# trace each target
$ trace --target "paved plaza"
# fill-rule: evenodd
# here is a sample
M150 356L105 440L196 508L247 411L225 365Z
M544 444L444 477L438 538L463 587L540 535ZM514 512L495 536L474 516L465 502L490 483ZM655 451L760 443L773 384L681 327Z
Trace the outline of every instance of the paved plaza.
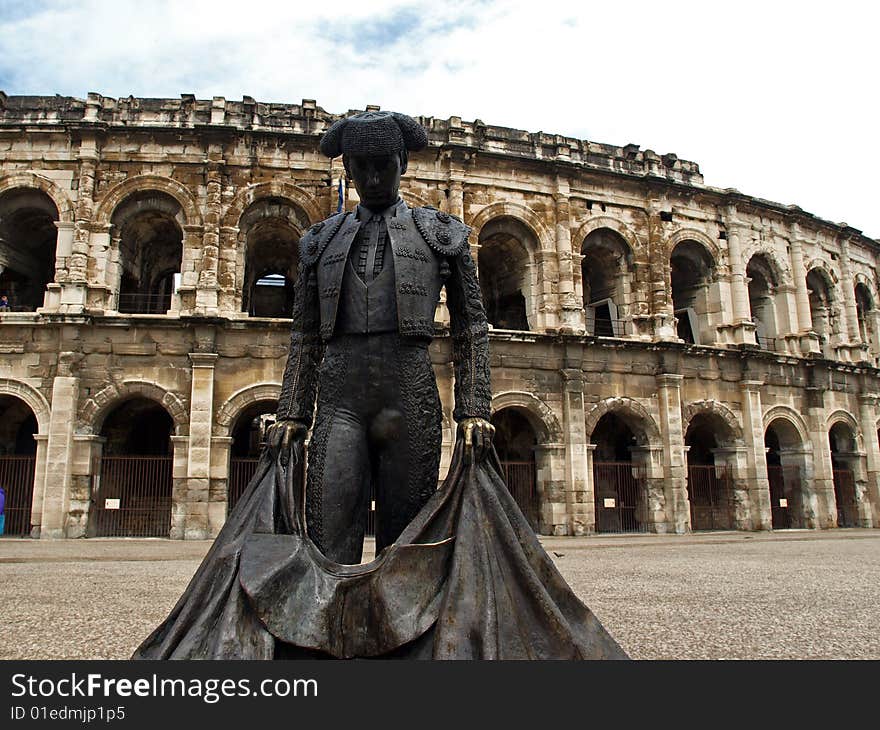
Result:
M597 536L586 538L541 538L563 575L634 659L812 659L849 658L880 659L880 530L854 530L792 531L773 533L709 533L684 536ZM0 539L0 659L126 658L167 614L188 583L210 543L161 540L89 540L43 541Z

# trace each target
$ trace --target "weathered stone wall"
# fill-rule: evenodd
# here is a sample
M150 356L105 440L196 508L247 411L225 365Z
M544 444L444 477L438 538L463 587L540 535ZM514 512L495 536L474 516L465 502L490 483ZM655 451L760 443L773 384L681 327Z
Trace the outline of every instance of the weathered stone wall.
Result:
M838 518L832 465L847 464L854 476L859 525L878 525L880 509L878 243L844 224L832 224L798 209L704 186L697 164L654 152L461 121L421 118L430 135L430 148L411 157L401 194L412 205L432 205L462 217L473 228L471 242L479 268L493 246L516 252L524 271L516 279L530 331L494 330L490 339L495 408L521 411L534 431L540 530L552 534L586 534L597 528L593 454L603 416L617 415L632 432L631 458L643 492L637 508L641 529L681 532L690 528L687 438L692 423L717 423L714 463L727 469L733 527L770 529L774 507L764 439L774 423L800 439L784 444L782 460L799 468L799 520L807 527L834 527ZM32 516L35 531L47 537L86 535L104 417L128 397L152 398L174 419L172 538L199 538L216 534L225 518L229 457L235 419L251 405L277 399L288 343L288 320L250 316L241 310L250 225L249 212L261 205L297 235L335 210L342 164L319 156L316 139L337 118L306 99L299 106L211 100L7 97L0 92L0 196L26 188L46 196L56 209L55 275L39 310L0 313L0 392L24 401L37 417L37 459ZM179 280L166 310L137 314L120 312L124 241L136 241L147 258L159 229L179 236ZM450 352L443 304L438 309L439 337L432 349L444 410L444 470L454 437ZM584 278L598 272L600 258L611 269L608 330L603 332ZM839 421L852 431L854 449L831 456L828 430ZM827 307L818 310L805 278L815 270L827 284ZM688 276L692 316L676 307L673 278ZM679 330L685 317L694 316L697 345ZM697 259L675 256L696 250L708 269L694 279ZM857 310L855 285L870 294L868 310ZM358 202L353 186L346 186L346 207ZM768 281L758 292L756 270Z

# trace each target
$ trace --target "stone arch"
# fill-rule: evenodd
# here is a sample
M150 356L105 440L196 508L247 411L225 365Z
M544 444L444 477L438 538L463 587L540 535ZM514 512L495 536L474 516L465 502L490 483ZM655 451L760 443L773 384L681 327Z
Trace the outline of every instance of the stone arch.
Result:
M317 199L306 190L290 182L279 180L272 180L267 182L252 184L239 191L233 199L222 218L221 227L237 227L243 214L252 204L263 198L280 198L285 199L304 212L308 219L308 225L312 225L322 220L326 217L323 213Z
M864 286L869 296L872 309L877 307L877 287L872 278L861 272L855 274L853 277L853 286L854 288L860 285Z
M656 422L644 406L636 400L628 397L612 397L602 400L592 408L586 416L585 421L587 439L590 439L600 419L607 413L614 413L620 416L630 427L634 434L643 433L648 443L639 445L661 446L661 434Z
M785 285L792 285L793 281L790 267L785 262L781 260L776 251L768 246L755 243L754 245L745 247L742 256L743 264L747 267L752 258L759 255L766 262L774 280L772 283L775 288Z
M93 223L97 226L109 225L115 209L128 197L135 193L154 191L162 192L172 197L180 204L187 226L200 226L204 224L197 200L189 189L177 181L167 177L149 174L130 177L109 189L104 195L95 212Z
M864 451L863 435L856 419L848 412L842 409L837 409L830 414L827 419L825 431L829 433L833 426L839 423L845 424L851 431L859 451Z
M599 229L607 228L619 234L630 248L633 254L644 247L643 242L633 229L621 221L610 216L592 217L583 224L572 238L572 247L575 252L580 253L588 235Z
M423 207L428 206L439 207L433 202L421 195L408 189L402 188L400 190L400 194L409 207Z
M38 390L23 382L8 378L0 378L0 395L14 396L22 401L30 408L37 420L39 434L47 434L49 429L50 409L48 401Z
M809 430L802 416L794 409L788 406L780 405L772 407L765 412L763 418L763 429L765 433L772 423L777 420L783 420L789 423L796 431L803 447L805 451L811 450L811 441L809 437Z
M735 445L743 445L744 441L742 429L736 416L726 405L714 400L701 400L690 403L683 409L682 418L682 432L686 433L693 418L701 414L713 415L719 417L727 426L730 430Z
M112 409L122 401L139 396L155 401L164 407L174 422L176 435L188 435L189 416L187 403L183 398L155 383L147 381L132 381L124 382L118 385L110 384L90 397L81 407L79 417L80 424L79 433L96 434L100 432L104 419Z
M214 436L227 436L229 431L239 414L252 404L260 401L279 400L281 391L280 383L260 383L240 389L232 395L218 410L215 419Z
M830 298L830 301L836 303L839 299L837 288L838 282L838 278L832 267L828 266L822 259L817 259L810 262L806 268L807 276L814 272L823 280Z
M492 414L508 408L516 408L528 419L541 443L562 443L564 439L562 428L553 410L541 399L529 393L521 391L505 391L494 396L491 403Z
M537 214L525 206L510 202L495 202L479 210L468 223L474 231L474 235L478 238L481 230L486 224L497 218L508 217L515 219L527 227L534 236L540 248L550 247L553 238L548 228Z
M716 242L703 232L697 229L691 228L683 228L676 231L666 239L666 250L667 256L671 256L676 246L680 243L686 240L694 241L704 247L709 255L717 266L721 263L722 253Z
M72 202L67 192L50 179L28 172L19 172L0 178L0 195L13 189L22 188L36 189L46 194L53 202L58 212L60 222L74 222L74 210Z

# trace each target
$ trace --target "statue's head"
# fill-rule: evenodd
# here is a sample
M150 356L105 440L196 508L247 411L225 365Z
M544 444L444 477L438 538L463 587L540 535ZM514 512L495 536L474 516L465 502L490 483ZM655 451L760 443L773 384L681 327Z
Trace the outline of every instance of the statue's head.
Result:
M333 124L321 139L320 146L322 153L331 158L342 155L346 173L353 180L363 205L372 210L380 210L393 204L397 199L401 175L407 170L408 151L418 151L427 146L427 134L424 128L409 116L393 112L369 111L342 119Z

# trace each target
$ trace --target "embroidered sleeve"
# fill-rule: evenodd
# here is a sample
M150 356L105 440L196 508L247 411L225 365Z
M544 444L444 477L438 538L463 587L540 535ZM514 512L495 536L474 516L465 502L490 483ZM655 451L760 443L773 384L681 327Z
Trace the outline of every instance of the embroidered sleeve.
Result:
M453 417L458 423L466 418L480 417L489 421L491 398L488 339L488 325L474 263L471 257L469 247L465 246L461 252L449 260L451 272L446 284L450 320L455 381L454 387L455 403Z
M306 262L301 262L295 292L290 348L283 378L277 413L278 420L294 419L311 426L313 415L319 365L323 356L323 346L319 333L319 303L315 267Z

